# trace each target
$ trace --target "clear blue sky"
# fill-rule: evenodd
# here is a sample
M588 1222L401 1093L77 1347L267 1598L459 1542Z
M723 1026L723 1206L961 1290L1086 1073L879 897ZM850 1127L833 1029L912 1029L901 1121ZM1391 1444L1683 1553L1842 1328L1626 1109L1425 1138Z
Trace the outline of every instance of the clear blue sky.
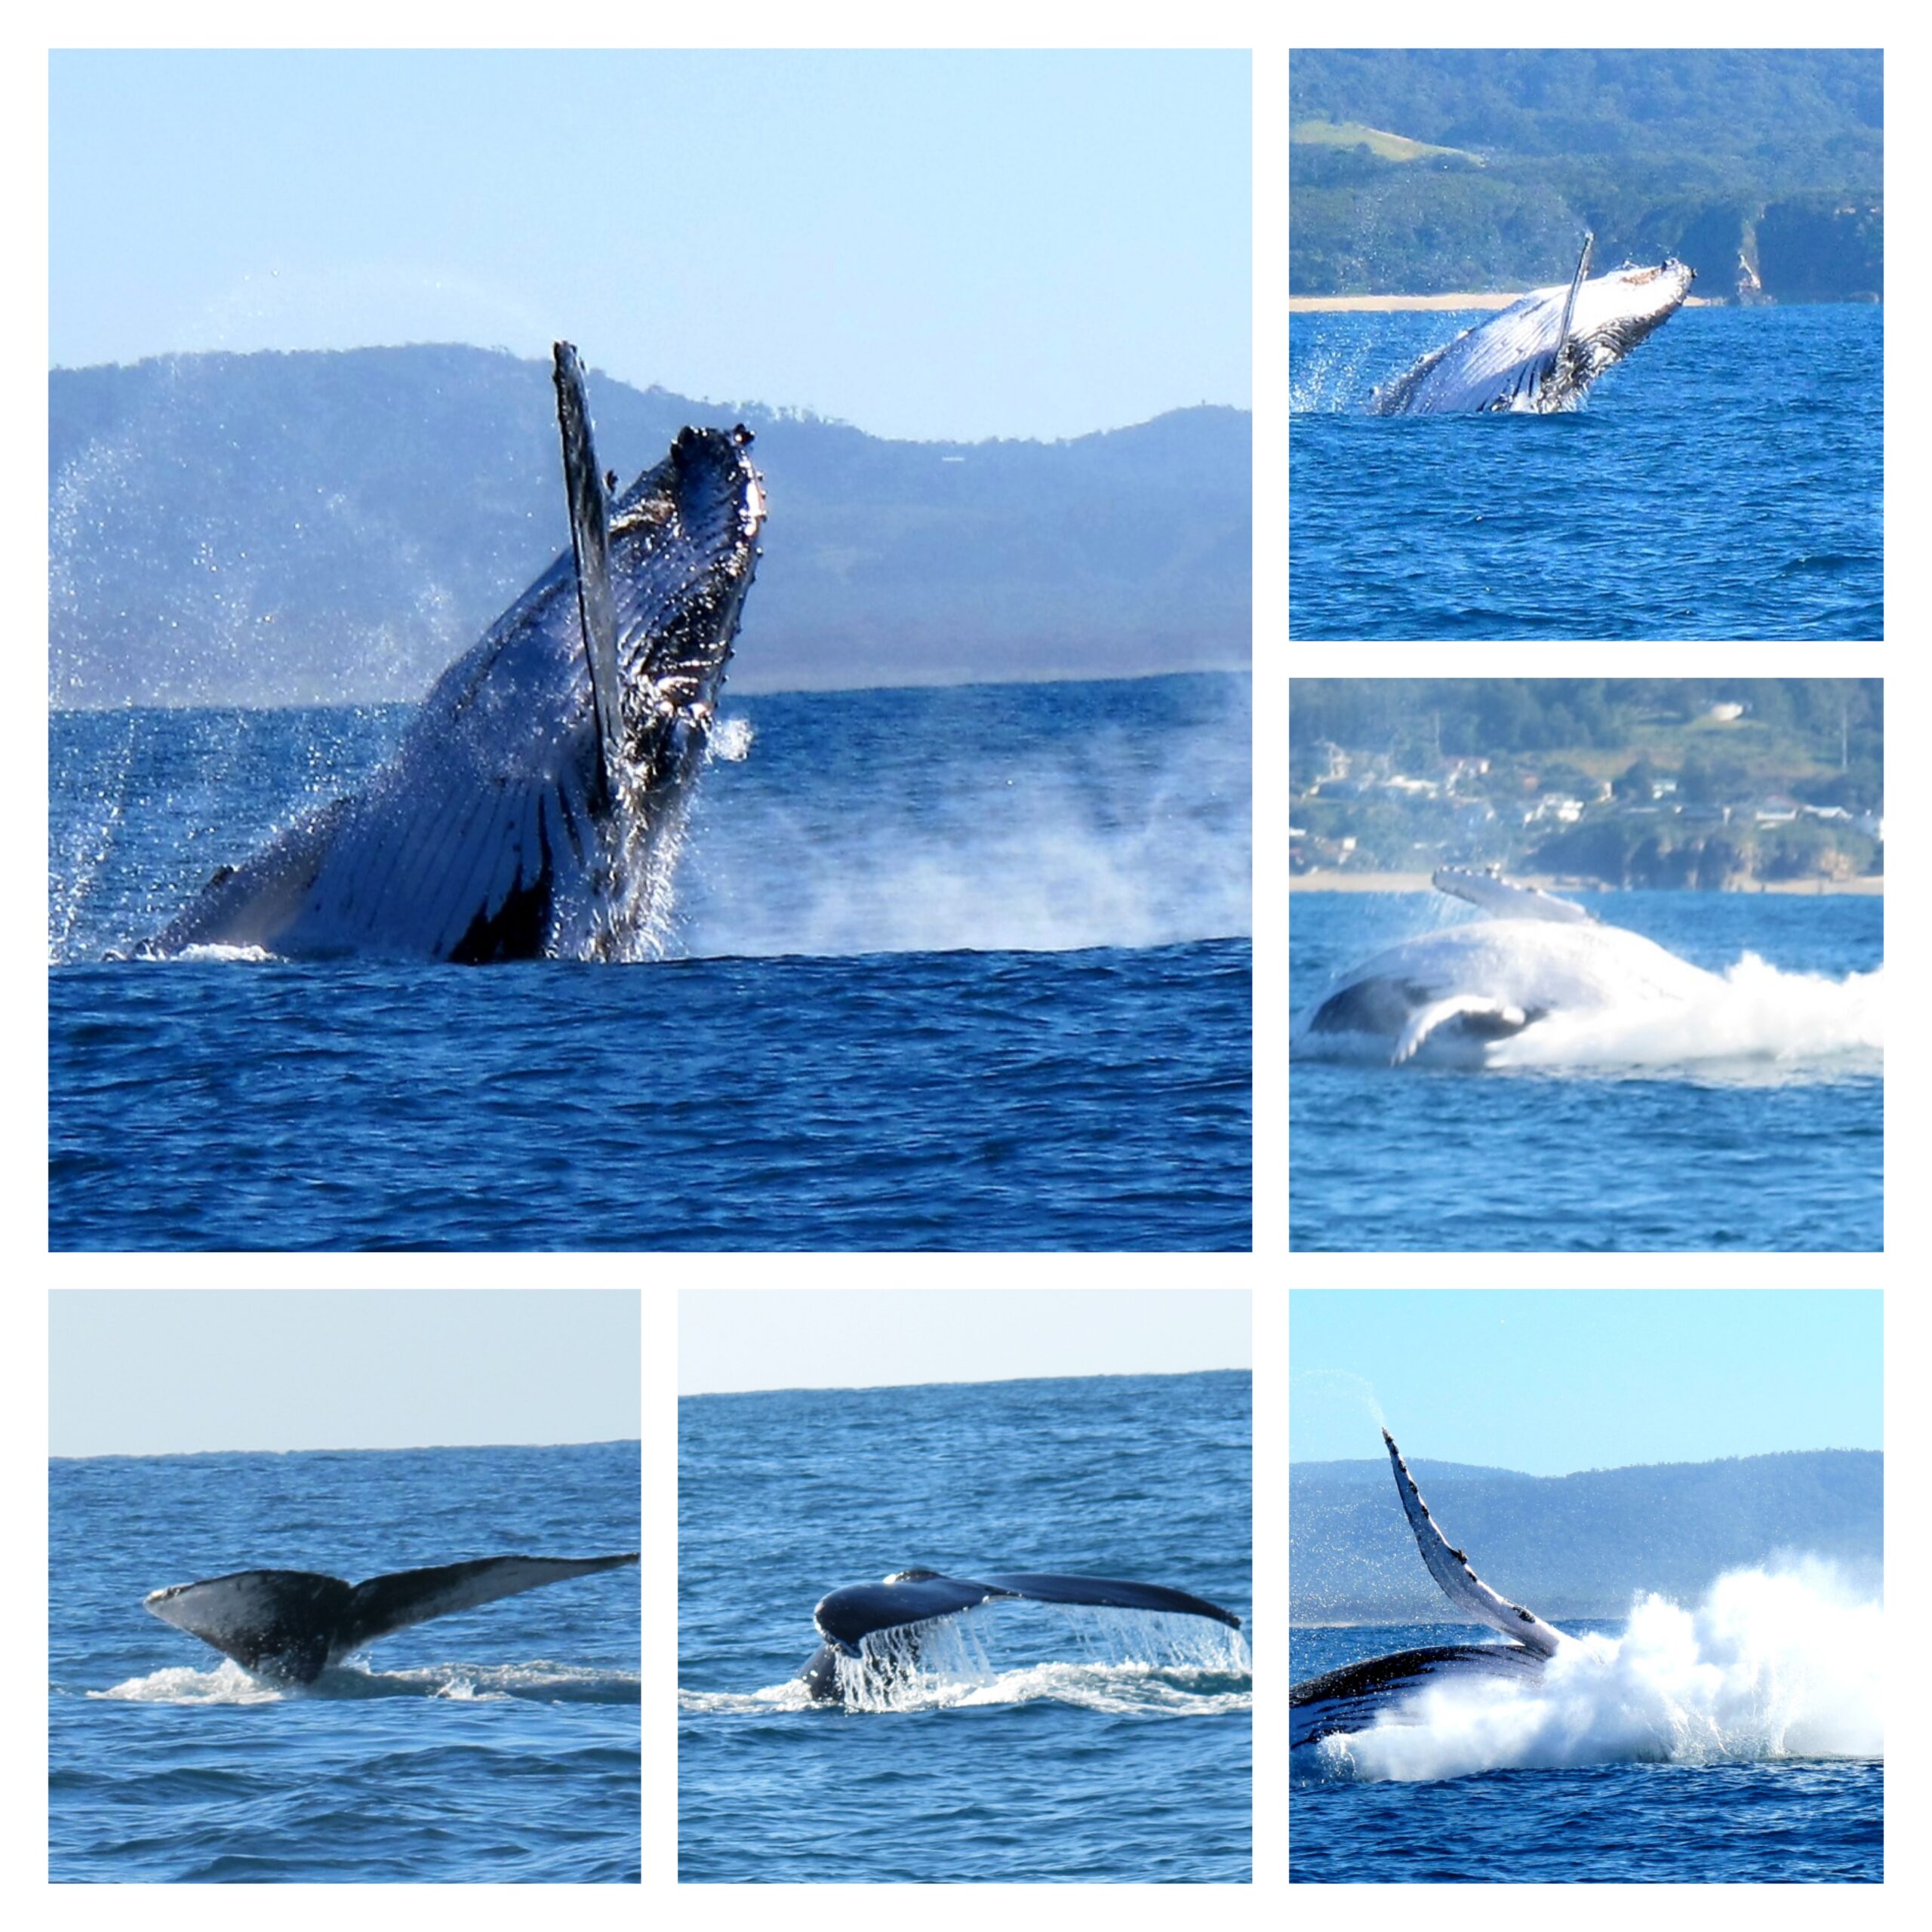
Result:
M1883 1297L1878 1291L1297 1291L1291 1296L1291 1458L1297 1462L1376 1457L1382 1453L1378 1426L1386 1424L1407 1455L1556 1475L1587 1469L1820 1448L1883 1448Z
M690 1394L782 1388L848 1387L1246 1368L1250 1363L1250 1297L1247 1290L986 1288L683 1290L678 1296L680 1393Z
M641 1297L626 1290L56 1290L49 1295L49 1451L55 1455L558 1443L641 1438Z
M60 52L51 61L50 358L57 367L135 359L155 353L461 341L543 357L558 335L577 340L593 368L703 398L804 407L880 435L917 438L1052 437L1121 426L1201 401L1247 405L1249 381L1249 62L1242 52Z

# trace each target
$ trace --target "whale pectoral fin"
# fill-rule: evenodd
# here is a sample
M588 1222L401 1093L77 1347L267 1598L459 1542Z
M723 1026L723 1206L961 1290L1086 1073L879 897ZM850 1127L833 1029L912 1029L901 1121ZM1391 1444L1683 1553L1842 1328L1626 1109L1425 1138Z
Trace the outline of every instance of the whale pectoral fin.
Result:
M1531 1023L1529 1017L1522 1008L1483 995L1460 993L1420 1007L1411 1014L1391 1054L1390 1066L1399 1066L1414 1057L1435 1032L1452 1023L1464 1027L1472 1037L1485 1041L1509 1036Z
M597 802L601 810L615 796L623 765L622 680L617 656L614 604L609 573L609 497L595 450L582 365L574 346L558 341L553 350L563 463L576 570L578 605L599 743L602 796Z
M1577 264L1564 305L1558 335L1559 342L1567 340L1570 334L1578 294L1587 274L1593 246L1594 233L1586 230Z
M1540 1657L1553 1656L1566 1641L1564 1635L1521 1605L1511 1603L1478 1578L1463 1554L1449 1543L1435 1521L1393 1438L1385 1428L1382 1432L1392 1466L1401 1504L1426 1568L1451 1603L1464 1613L1497 1630Z

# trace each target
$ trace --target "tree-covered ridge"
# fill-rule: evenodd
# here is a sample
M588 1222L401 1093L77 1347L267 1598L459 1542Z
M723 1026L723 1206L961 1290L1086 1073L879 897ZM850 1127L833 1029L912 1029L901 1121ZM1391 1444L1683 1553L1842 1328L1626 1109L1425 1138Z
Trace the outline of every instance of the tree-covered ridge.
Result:
M1799 1555L1826 1558L1877 1573L1883 1561L1883 1456L1876 1451L1819 1451L1534 1478L1510 1472L1420 1464L1415 1473L1430 1506L1487 1583L1549 1619L1623 1616L1637 1594L1654 1591L1694 1601L1723 1571ZM1293 1622L1432 1623L1454 1620L1454 1612L1426 1572L1394 1492L1386 1458L1371 1462L1295 1466L1291 1471L1291 1614Z
M1291 66L1293 123L1361 124L1401 140L1469 151L1479 160L1433 154L1398 161L1389 142L1296 141L1291 148L1291 287L1296 294L1432 292L1541 286L1568 275L1583 230L1595 232L1601 264L1677 255L1700 271L1700 296L1749 300L1878 299L1883 290L1883 63L1878 51L1319 51L1295 54Z
M463 346L423 346L337 352L187 355L50 375L50 697L56 705L338 703L414 699L568 543L549 366ZM598 452L625 483L660 457L685 423L751 426L771 509L734 687L740 691L1119 675L1245 666L1249 648L1250 423L1246 412L1204 406L1063 442L918 443L886 440L801 412L638 389L592 371Z
M1487 864L1605 885L1727 888L1768 881L1852 878L1883 872L1884 749L1882 681L1815 679L1296 679L1291 697L1291 861L1297 870L1421 871L1447 863Z

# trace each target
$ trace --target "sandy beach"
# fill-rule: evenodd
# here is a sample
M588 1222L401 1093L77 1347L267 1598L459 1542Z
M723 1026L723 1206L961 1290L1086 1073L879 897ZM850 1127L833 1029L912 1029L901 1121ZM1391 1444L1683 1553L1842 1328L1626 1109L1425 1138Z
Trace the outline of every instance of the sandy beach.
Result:
M1521 291L1405 295L1290 297L1290 312L1379 312L1421 310L1500 309L1520 299Z
M1421 893L1433 890L1429 873L1349 872L1317 869L1290 875L1290 892ZM1884 896L1882 875L1837 881L1820 879L1767 881L1751 881L1731 890L1783 894ZM1511 875L1512 883L1558 892L1595 891L1595 883L1559 878L1547 875Z
M1416 295L1392 294L1344 296L1290 297L1291 312L1499 310L1518 300L1527 291L1509 292L1469 292ZM1724 306L1721 299L1690 297L1685 306Z

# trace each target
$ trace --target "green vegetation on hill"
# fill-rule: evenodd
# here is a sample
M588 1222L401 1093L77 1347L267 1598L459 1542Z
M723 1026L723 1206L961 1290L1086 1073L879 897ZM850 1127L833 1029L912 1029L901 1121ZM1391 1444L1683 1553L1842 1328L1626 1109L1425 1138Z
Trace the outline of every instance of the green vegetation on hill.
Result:
M426 345L342 352L189 355L51 374L49 383L50 699L59 705L338 703L414 699L568 543L549 367L471 347ZM598 451L627 484L688 422L752 427L771 510L734 678L739 691L1128 675L1246 666L1249 651L1250 423L1245 412L1207 406L1060 443L891 441L804 414L638 389L592 372Z
M1626 1615L1635 1596L1652 1591L1694 1602L1722 1572L1792 1555L1818 1556L1877 1574L1884 1558L1883 1455L1873 1451L1817 1451L1533 1478L1512 1472L1420 1465L1416 1473L1431 1505L1487 1583L1549 1619ZM1455 1615L1423 1567L1383 1459L1374 1462L1299 1465L1291 1469L1291 1616L1293 1622L1439 1623Z
M1297 869L1423 870L1446 863L1480 863L1614 886L1734 888L1767 881L1847 879L1883 872L1884 760L1882 682L1875 679L1296 679L1291 686L1290 742L1293 862Z
M1301 296L1541 286L1568 275L1583 230L1596 232L1600 265L1677 255L1700 272L1700 295L1786 300L1878 300L1883 288L1883 63L1878 51L1316 51L1295 54L1291 66L1291 291Z

